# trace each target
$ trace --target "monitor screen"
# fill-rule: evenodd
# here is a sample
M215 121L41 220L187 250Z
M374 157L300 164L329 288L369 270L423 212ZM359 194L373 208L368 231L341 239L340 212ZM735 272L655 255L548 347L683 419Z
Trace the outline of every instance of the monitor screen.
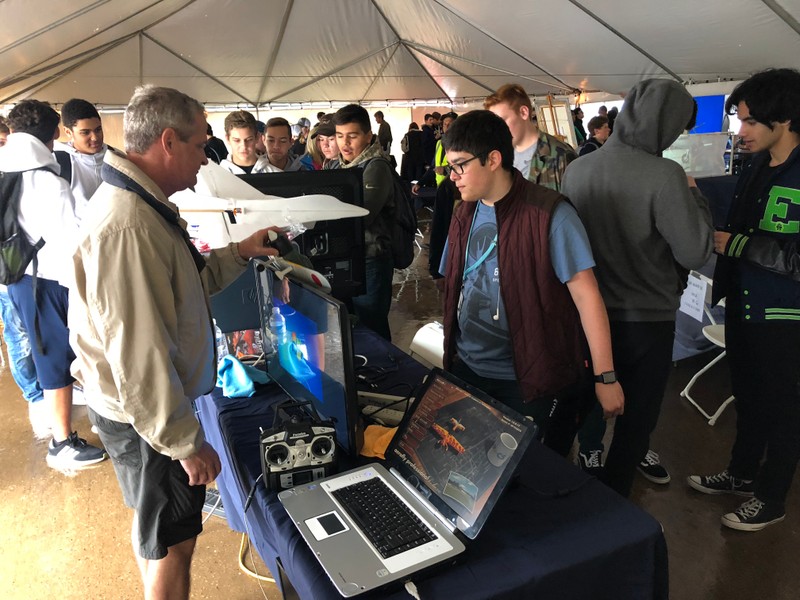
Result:
M363 433L360 423L353 365L352 337L347 309L343 303L319 290L286 277L282 281L268 268L256 268L259 292L262 331L267 360L267 372L294 400L311 402L308 410L323 419L334 420L337 442L345 453L357 456L363 442ZM276 307L285 324L280 339L276 339L275 332L270 332L270 317Z
M340 299L346 299L365 293L365 251L363 217L318 221L314 227L308 230L296 239L301 251L312 261L314 269L323 274L330 282L333 296ZM326 194L334 197L342 202L363 207L362 169L335 169L333 170L307 171L238 175L241 179L263 193L287 198L311 194Z
M387 450L386 457L390 464L449 520L471 539L477 535L500 496L536 432L535 423L439 369L434 369Z
M246 269L237 279L222 290L210 296L210 303L212 315L217 325L223 333L246 330L258 330L261 323L257 295L255 276L254 262L250 261Z

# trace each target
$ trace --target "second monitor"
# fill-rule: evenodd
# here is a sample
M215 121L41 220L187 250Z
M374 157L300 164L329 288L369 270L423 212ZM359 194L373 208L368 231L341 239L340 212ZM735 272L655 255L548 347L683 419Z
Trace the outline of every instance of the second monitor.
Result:
M313 268L323 274L330 282L333 296L340 299L346 299L365 293L365 251L363 217L318 221L314 227L308 230L296 239L301 251L312 261ZM238 176L243 180L264 194L285 197L292 197L313 194L326 194L334 197L342 202L364 207L361 169L336 169L331 170L252 174Z
M352 333L346 307L343 303L319 290L288 278L278 279L270 269L256 266L262 331L265 348L274 352L267 358L267 373L294 400L309 402L315 413L324 420L331 419L335 424L337 443L348 454L357 456L363 442L363 432L358 408L353 363ZM275 322L275 327L270 324L271 316Z

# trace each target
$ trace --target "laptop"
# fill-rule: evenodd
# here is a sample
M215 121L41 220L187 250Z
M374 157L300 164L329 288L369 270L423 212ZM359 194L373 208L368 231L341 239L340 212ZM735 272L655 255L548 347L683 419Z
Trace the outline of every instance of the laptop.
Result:
M385 465L374 463L340 474L282 491L278 497L326 573L342 596L349 597L382 587L454 558L465 550L465 543L477 536L535 435L536 426L533 422L448 373L437 368L432 370L399 427L386 453Z

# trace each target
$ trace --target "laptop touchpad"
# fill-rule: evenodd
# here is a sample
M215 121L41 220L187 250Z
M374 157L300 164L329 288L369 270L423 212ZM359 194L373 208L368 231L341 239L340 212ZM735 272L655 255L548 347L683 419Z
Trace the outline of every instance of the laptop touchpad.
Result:
M330 512L323 514L305 521L307 527L317 540L323 540L349 530L348 526L341 518L335 510Z

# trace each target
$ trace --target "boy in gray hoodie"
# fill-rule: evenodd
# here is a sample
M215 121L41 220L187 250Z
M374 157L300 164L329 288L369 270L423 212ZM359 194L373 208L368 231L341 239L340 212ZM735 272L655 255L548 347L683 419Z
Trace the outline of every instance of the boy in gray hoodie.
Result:
M572 163L565 174L561 191L572 200L587 230L597 264L596 274L609 315L615 367L626 397L626 412L616 420L614 435L601 479L625 497L630 493L636 467L648 449L650 432L655 428L670 369L676 311L690 270L704 265L713 251L713 225L707 202L677 163L659 156L685 130L695 107L691 96L680 83L662 78L641 81L630 91L616 121L614 134L600 149Z

